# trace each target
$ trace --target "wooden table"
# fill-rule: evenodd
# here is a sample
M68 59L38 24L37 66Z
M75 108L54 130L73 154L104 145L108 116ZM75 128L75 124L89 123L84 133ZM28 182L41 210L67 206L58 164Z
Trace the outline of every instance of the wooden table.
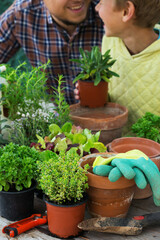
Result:
M74 240L74 239L79 240L137 240L160 240L160 226L150 226L145 228L144 228L141 234L137 236L124 236L112 234L96 232L91 232L86 231L81 234L82 235L75 238L71 238ZM47 224L30 230L14 238L9 237L7 234L3 234L2 232L2 228L7 225L11 223L7 220L1 217L0 218L0 240L14 239L17 240L55 240L59 239L55 237L50 233L49 233ZM156 207L154 204L151 196L150 198L141 200L133 200L132 204L129 210L128 216L131 216L145 214L153 212L157 212L160 211L160 207ZM35 213L44 213L46 209L45 207L45 203L41 200L39 198L35 197ZM85 218L86 218L90 217L86 209L86 214Z

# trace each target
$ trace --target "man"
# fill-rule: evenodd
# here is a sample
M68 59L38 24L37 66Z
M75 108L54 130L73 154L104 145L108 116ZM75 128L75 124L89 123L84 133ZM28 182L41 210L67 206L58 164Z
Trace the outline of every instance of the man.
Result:
M20 47L22 47L30 62L34 66L38 66L42 63L46 63L50 58L51 66L47 69L49 86L57 87L56 79L59 73L64 75L64 84L66 95L66 99L69 104L71 104L75 102L73 90L74 86L72 82L75 76L78 74L79 70L75 63L68 60L79 57L79 48L90 50L92 46L96 45L101 46L101 42L104 31L103 30L103 24L95 10L97 0L27 0L15 0L10 8L0 16L0 63L5 63L17 52Z

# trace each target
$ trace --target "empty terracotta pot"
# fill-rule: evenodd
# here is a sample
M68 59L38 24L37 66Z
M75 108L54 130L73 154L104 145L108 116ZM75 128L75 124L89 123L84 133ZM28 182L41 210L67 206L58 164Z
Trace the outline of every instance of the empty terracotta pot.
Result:
M160 144L156 142L149 139L144 138L132 137L124 137L122 138L118 138L109 143L107 147L109 152L119 153L123 153L126 152L130 150L137 149L145 153L157 166L160 171ZM152 196L152 193L151 189L149 185L148 184L146 188L142 190L137 187L136 186L135 192L134 199L143 199Z
M93 174L92 169L92 165L94 161L97 156L108 157L112 155L105 153L97 153L95 154L91 154L84 157L80 160L80 165L83 169L84 165L89 164L90 168L87 175L88 177L88 185L89 183L88 195L89 199L88 200L88 209L91 215L95 217L100 217L98 216L107 217L125 217L127 213L133 198L135 186L135 184L134 180L129 180L123 177L122 177L114 183L109 181L108 177L104 177Z
M115 103L108 102L104 107L98 108L93 108L83 107L78 103L79 104L74 104L70 106L70 116L74 124L83 128L87 128L93 131L92 132L92 133L96 133L97 131L101 130L100 139L98 140L106 144L110 142L114 139L120 137L121 137L123 127L126 123L128 119L128 111L125 107Z
M94 86L94 82L90 81L86 81L80 80L78 82L79 86L80 98L80 105L86 107L93 108L102 107L107 103L108 91L108 83L104 81L102 81L96 86Z

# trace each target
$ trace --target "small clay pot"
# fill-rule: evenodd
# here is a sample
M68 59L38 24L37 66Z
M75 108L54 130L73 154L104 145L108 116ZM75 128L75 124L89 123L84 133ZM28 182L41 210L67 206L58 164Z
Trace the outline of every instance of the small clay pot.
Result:
M93 108L102 107L107 103L108 93L108 83L104 81L102 81L96 86L94 86L94 82L90 81L85 81L79 80L78 83L79 83L80 101L80 105L86 107Z
M107 145L107 149L109 152L118 153L122 153L126 152L130 150L137 149L143 152L155 163L159 170L160 170L160 144L156 142L149 139L136 137L125 137L121 138L117 138ZM137 187L135 188L135 192L134 199L144 199L152 196L152 192L150 187L149 185L149 183L145 189L140 189Z
M104 177L93 174L92 170L92 166L95 159L99 155L106 158L111 156L110 154L104 153L98 153L94 154L91 154L84 157L80 160L80 165L82 168L87 164L89 164L90 168L87 175L88 177L88 182L89 186L88 193L89 198L88 201L88 209L91 215L95 217L125 217L127 213L133 198L134 194L135 187L135 183L134 180L129 180L123 177L122 177L118 180L115 182L110 182L108 178L109 177Z
M70 116L74 124L83 128L87 128L92 131L94 135L97 131L101 131L100 137L99 141L103 142L105 145L110 142L114 139L120 137L121 137L122 131L123 126L125 125L128 119L128 111L125 107L115 103L108 102L104 107L98 108L91 108L83 107L78 103L79 104L74 104L70 106Z
M86 197L80 202L76 203L72 205L61 205L55 204L52 202L50 202L45 199L46 204L47 208L47 212L48 224L49 231L58 237L63 238L67 238L73 236L77 236L81 231L77 226L79 223L83 221L85 212L85 208L87 200L87 197Z

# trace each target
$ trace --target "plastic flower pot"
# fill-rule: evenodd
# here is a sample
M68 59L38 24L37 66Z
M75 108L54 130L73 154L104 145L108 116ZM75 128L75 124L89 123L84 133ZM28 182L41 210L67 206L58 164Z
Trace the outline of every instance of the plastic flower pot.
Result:
M80 105L86 107L93 108L102 107L107 103L108 95L108 83L104 81L102 81L96 86L94 86L94 82L88 81L79 80L78 83L79 83L80 101Z
M53 202L49 202L49 201L45 199L46 204L47 208L48 225L49 231L58 237L63 238L67 238L73 236L77 236L81 231L77 226L82 220L83 222L85 212L85 208L87 199L86 196L83 200L76 203L72 205L62 205L54 204Z
M33 214L34 202L34 193L36 185L35 183L34 186L28 189L17 192L10 192L0 191L0 204L1 202L0 209L0 215L5 218L11 221L14 221L23 219L28 217Z

